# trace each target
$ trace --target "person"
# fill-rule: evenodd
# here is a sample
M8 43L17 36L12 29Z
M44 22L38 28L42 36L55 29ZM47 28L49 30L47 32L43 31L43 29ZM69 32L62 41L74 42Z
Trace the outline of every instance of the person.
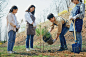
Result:
M72 21L73 23L75 20L75 25L76 37L76 39L77 37L76 42L81 44L81 47L80 47L82 51L82 37L81 32L82 30L83 20L85 12L85 6L83 2L82 4L82 0L71 0L71 2L73 2L76 6L73 8L69 17L70 20L72 20L70 27L69 31L72 32L73 32L73 36L74 34L74 29Z
M18 9L18 7L16 6L12 6L12 7L9 12L7 16L7 23L8 35L9 39L8 37L8 44L7 49L8 53L13 54L11 53L15 53L15 51L13 51L13 47L15 43L16 33L16 29L19 29L20 27L20 25L18 25L17 19L15 15L17 13Z
M31 5L28 9L28 10L26 10L26 12L25 12L25 19L27 23L26 27L27 27L27 38L26 38L26 51L35 50L35 49L33 49L33 39L35 34L35 28L36 28L35 18L36 19L34 15L35 14L35 6L34 5ZM30 47L29 47L29 39L30 39ZM30 48L30 49L29 49Z
M64 36L67 32L68 31L70 26L68 20L65 19L59 16L57 16L55 17L51 12L47 17L47 19L53 23L52 26L51 31L50 29L50 33L54 28L54 25L58 26L58 30L56 40L59 36L60 40L61 46L59 50L57 51L61 51L69 49L67 47L66 41Z

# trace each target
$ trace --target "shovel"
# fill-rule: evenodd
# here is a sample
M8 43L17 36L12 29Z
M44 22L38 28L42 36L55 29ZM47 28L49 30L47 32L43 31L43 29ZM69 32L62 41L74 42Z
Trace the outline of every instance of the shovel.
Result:
M80 53L81 49L81 44L79 42L78 44L76 40L76 36L75 25L75 21L74 19L74 23L72 22L73 23L74 31L75 42L76 43L72 44L72 49L74 53Z

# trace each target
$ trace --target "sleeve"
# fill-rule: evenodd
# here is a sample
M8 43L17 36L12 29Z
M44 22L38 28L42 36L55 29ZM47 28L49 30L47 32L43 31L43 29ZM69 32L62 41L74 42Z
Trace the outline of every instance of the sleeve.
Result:
M7 19L11 26L13 26L13 27L17 25L15 23L12 19L12 17L10 13L7 18Z
M81 13L76 15L76 19L77 18L83 19L85 14L85 6L86 5L82 4L81 3L80 10Z
M69 20L71 20L72 16L72 10L69 17Z
M30 14L26 13L25 12L25 17L26 21L30 23L31 25L33 23L32 18L31 20Z
M62 30L62 22L60 21L58 21L57 26L58 24L58 29L57 34L60 34Z
M36 22L35 23L34 21L33 26L36 27Z
M17 24L16 28L19 29L20 27L19 22L17 20Z
M51 27L51 29L54 29L54 24L52 24Z

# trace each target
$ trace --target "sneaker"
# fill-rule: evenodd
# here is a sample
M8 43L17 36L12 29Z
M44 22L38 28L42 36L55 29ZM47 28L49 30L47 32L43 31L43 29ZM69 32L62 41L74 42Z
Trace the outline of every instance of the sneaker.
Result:
M26 48L26 51L30 51L30 49L28 48Z
M64 50L68 50L67 45L64 45Z
M34 50L36 49L30 48L30 50Z
M61 46L59 50L56 51L62 51L66 49L63 48Z
M14 53L12 51L8 51L9 55L10 54Z

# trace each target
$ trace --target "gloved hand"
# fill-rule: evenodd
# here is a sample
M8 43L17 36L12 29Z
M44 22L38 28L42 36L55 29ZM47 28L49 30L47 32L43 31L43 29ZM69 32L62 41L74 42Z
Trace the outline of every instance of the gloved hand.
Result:
M57 40L55 39L52 41L55 42Z
M75 17L74 15L73 20L76 20L76 16Z
M73 17L71 16L69 16L69 20L73 20Z

